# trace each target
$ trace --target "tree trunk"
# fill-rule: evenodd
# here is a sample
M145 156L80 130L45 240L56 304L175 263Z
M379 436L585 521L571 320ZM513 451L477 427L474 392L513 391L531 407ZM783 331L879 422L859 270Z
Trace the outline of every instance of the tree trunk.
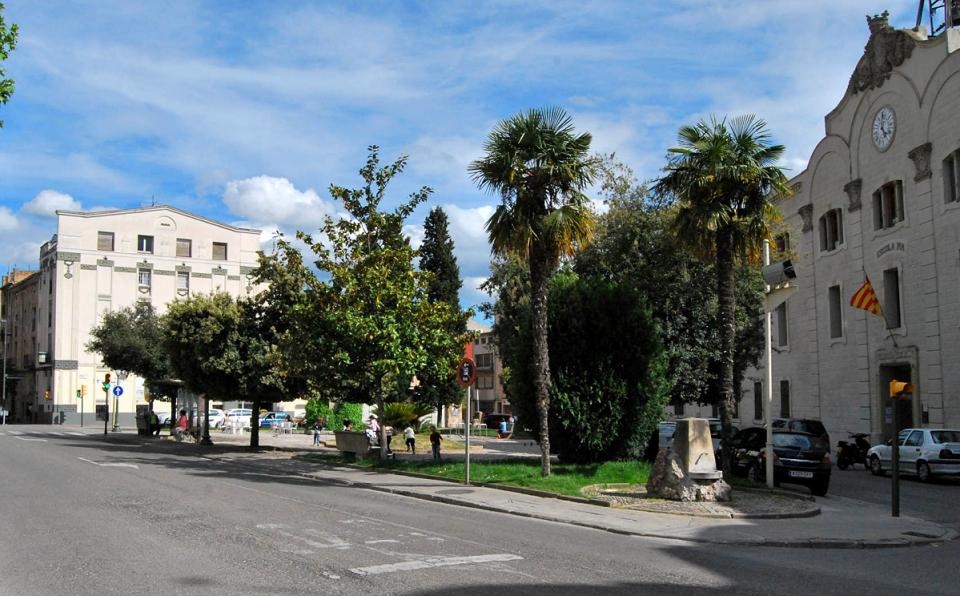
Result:
M255 398L253 401L253 405L251 415L251 428L250 447L255 448L259 447L259 413L261 402L259 398Z
M717 320L719 328L719 402L720 409L722 446L730 446L733 435L732 416L734 410L733 379L733 371L735 331L735 307L732 235L728 229L719 229L716 238L716 256L718 305ZM723 448L721 461L723 472L727 477L732 477L732 464L731 449Z
M539 442L542 460L542 477L551 475L549 427L549 408L550 374L548 344L548 309L547 305L549 272L548 261L542 250L535 248L531 251L530 262L532 322L533 326L532 339L533 348L532 363L534 392L539 421Z

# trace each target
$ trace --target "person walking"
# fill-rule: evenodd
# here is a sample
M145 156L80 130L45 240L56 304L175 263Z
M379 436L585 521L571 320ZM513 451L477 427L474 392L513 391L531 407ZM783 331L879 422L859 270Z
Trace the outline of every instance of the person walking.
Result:
M313 428L313 446L320 446L320 440L322 425L319 418L314 421Z
M431 425L431 433L429 437L433 454L433 460L440 460L440 454L441 434L437 430L436 426Z
M405 439L406 451L411 452L415 455L416 451L415 446L416 443L415 438L415 433L410 423L408 423L405 427L403 431Z

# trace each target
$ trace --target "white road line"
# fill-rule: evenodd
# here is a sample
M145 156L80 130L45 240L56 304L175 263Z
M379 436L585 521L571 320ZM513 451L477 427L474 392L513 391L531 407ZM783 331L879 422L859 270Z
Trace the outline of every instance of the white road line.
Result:
M65 434L73 436L86 436L86 434L85 433L77 432L66 432Z
M406 571L411 571L442 567L483 563L522 560L522 556L510 554L492 554L483 555L452 557L438 557L365 567L349 569L354 574L365 576Z
M140 467L136 464L133 464L121 462L115 463L100 463L83 457L79 457L76 459L101 467L127 467L137 469Z
M47 439L41 438L27 437L19 436L15 436L16 439L24 441L45 442L47 441Z

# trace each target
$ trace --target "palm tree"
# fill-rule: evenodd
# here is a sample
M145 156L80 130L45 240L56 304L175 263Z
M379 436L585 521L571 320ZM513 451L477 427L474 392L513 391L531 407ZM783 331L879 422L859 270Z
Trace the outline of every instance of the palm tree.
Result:
M763 240L770 237L769 223L780 217L770 200L775 197L789 195L792 191L782 170L776 163L785 151L783 145L772 145L766 123L752 115L743 115L728 121L712 117L693 126L683 126L679 132L679 147L670 149L665 174L655 184L656 191L672 195L679 201L674 227L678 240L703 256L714 259L717 276L719 343L719 396L723 440L728 446L732 437L732 414L734 410L733 369L735 326L734 267L738 262L755 261L759 256ZM730 454L728 449L722 453L724 473L730 474Z
M530 110L499 122L490 134L484 145L485 157L471 163L468 169L479 188L500 193L502 202L485 225L494 255L514 254L526 260L529 266L531 283L531 306L533 315L532 356L533 383L539 422L539 440L542 456L542 475L550 476L549 410L550 372L548 350L547 284L563 255L568 255L591 238L594 218L587 197L580 191L592 181L594 167L588 154L591 138L589 133L576 134L570 117L559 107Z

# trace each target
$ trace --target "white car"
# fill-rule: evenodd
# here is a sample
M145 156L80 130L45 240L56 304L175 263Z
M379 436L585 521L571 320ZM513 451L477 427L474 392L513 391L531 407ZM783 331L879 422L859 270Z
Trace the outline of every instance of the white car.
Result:
M960 475L960 430L950 429L926 429L908 428L900 431L898 436L899 450L899 469L901 474L916 474L921 481L926 482L938 475ZM883 444L872 446L867 453L868 467L874 475L883 475L892 468L892 455L891 440Z
M209 408L209 425L211 429L215 429L219 428L223 425L225 417L223 410L216 408Z
M246 429L250 429L250 418L253 410L245 408L239 408L237 409L231 409L226 412L222 422L221 427L227 429L231 428L235 420L238 420L241 428Z

